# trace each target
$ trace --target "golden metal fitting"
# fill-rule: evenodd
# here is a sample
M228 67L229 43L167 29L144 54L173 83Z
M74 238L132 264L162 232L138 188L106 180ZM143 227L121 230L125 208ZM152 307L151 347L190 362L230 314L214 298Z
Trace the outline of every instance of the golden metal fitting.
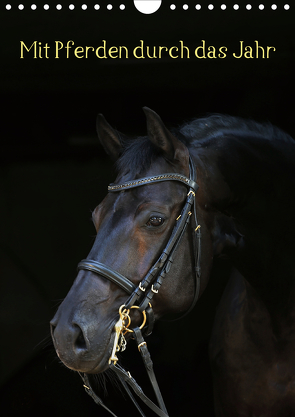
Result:
M145 341L143 342L138 345L138 349L140 352L140 348L144 345L148 345L147 344Z
M111 362L113 362L115 366L118 360L118 356L117 358L116 353L118 350L119 352L121 347L119 343L120 336L123 337L123 335L122 333L124 328L124 324L122 319L120 316L120 318L117 322L114 327L115 331L115 334L114 343L111 356L109 360L109 364L111 364Z
M153 285L152 286L151 291L156 294L158 293L158 290L155 289Z
M146 322L146 312L144 311L142 311L143 318L143 322L142 323L140 327L139 325L139 329L142 329L144 326ZM133 329L128 329L129 325L131 323L131 319L130 319L130 323L128 325L128 326L126 326L124 330L127 332L133 333ZM139 306L132 306L131 309L139 309Z
M124 304L119 309L119 315L120 317L114 327L115 334L113 347L111 356L109 360L109 364L114 363L112 364L116 365L118 358L116 354L118 352L125 349L126 345L126 341L124 335L128 332L132 333L133 331L132 329L128 329L131 323L130 312L131 309L139 309L139 306L133 306L129 309L126 309ZM142 329L146 323L146 312L142 311L143 318L143 322L139 328Z

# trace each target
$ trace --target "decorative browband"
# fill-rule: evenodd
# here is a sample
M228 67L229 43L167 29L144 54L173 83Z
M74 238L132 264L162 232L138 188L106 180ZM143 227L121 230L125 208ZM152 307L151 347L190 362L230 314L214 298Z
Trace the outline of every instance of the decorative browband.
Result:
M157 182L174 180L179 181L183 183L189 187L194 189L196 193L198 186L196 182L180 174L170 173L165 174L143 178L136 180L124 182L120 184L110 184L108 187L108 191L113 192L120 191L125 189L134 188L139 186Z

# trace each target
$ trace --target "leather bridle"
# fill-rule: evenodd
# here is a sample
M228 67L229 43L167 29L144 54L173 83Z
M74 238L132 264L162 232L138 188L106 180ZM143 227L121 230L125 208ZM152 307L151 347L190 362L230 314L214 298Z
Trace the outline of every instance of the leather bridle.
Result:
M191 217L193 218L193 237L195 264L195 292L193 301L189 309L185 314L191 311L199 298L201 270L200 266L201 244L200 226L197 221L195 198L198 187L196 181L196 173L194 165L190 157L189 162L189 178L181 174L170 173L138 179L117 184L111 184L107 187L109 192L118 192L145 185L165 181L178 181L187 186L188 190L185 203L180 215L177 219L169 240L159 258L136 287L130 280L106 265L90 259L82 260L78 265L78 270L88 270L106 278L120 287L130 296L124 305L120 307L119 313L120 317L114 328L115 334L114 348L109 362L110 368L114 370L142 417L144 414L132 395L128 385L132 388L135 393L160 417L169 417L153 371L152 361L142 334L147 335L151 334L154 322L154 316L151 303L154 296L159 290L166 275L169 271L175 255ZM134 379L117 362L116 352L125 349L126 343L124 336L127 332L132 332L136 341L158 401L159 407L146 397ZM144 319L142 326L132 329L128 329L131 322L129 314L131 308L137 308L143 315ZM102 401L93 391L85 373L82 377L86 391L97 403L105 408L114 416L116 415L104 405Z

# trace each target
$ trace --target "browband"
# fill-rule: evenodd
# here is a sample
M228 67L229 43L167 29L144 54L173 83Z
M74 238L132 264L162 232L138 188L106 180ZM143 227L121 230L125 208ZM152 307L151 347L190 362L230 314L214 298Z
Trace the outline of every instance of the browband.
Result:
M128 181L118 184L113 184L113 183L108 186L108 191L111 192L121 191L121 190L133 188L151 183L175 180L183 183L194 190L195 193L199 186L195 181L184 176L180 174L172 173L169 173L160 175L142 178L138 180Z

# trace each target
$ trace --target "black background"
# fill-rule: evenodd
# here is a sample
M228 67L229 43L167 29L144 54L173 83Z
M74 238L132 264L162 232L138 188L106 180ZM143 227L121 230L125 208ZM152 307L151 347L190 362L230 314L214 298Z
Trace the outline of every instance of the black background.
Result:
M128 135L145 134L145 121L141 108L146 105L156 111L168 126L175 126L194 117L216 112L253 118L259 121L271 121L295 137L294 72L295 37L292 32L293 10L286 11L280 3L277 10L271 10L271 2L261 2L266 6L263 11L258 10L258 2L252 2L253 10L245 10L246 2L237 2L241 8L235 12L232 7L235 2L225 2L227 10L220 10L221 1L213 2L215 10L208 10L208 2L200 2L202 8L199 12L194 9L195 2L186 2L190 7L186 12L178 1L176 11L169 10L170 2L164 0L160 9L152 15L143 15L136 10L132 1L128 0L124 11L119 10L119 2L110 2L114 7L109 11L103 1L99 12L93 9L94 2L89 3L86 11L81 10L82 2L74 2L76 9L69 12L67 1L60 12L55 9L56 2L48 2L51 8L45 12L38 3L37 11L30 10L30 2L23 2L25 10L19 11L15 2L9 12L1 4L1 124L0 271L1 275L0 308L1 338L1 416L42 415L108 415L96 407L85 394L78 376L58 363L48 339L48 323L61 299L65 296L76 274L76 263L87 255L94 238L94 229L90 220L91 212L106 193L106 185L114 179L114 169L96 140L95 127L96 114L101 111L112 125ZM193 412L208 416L213 415L213 398L207 347L216 307L227 277L228 265L219 261L214 268L210 284L190 317L180 322L159 324L149 342L159 380L171 417ZM29 45L36 41L53 45L56 39L64 43L72 39L76 46L100 46L104 38L109 46L126 45L130 51L143 39L146 45L178 46L181 39L191 50L191 59L90 59L64 58L35 59L28 53L20 60L20 40ZM238 51L240 40L253 47L256 39L263 46L274 46L276 50L269 59L234 59L231 54ZM224 59L195 59L192 52L204 39L207 46L228 46L228 56ZM111 389L106 401L120 414L129 417L136 415L119 393ZM124 363L143 384L145 391L149 389L135 352L131 346Z

